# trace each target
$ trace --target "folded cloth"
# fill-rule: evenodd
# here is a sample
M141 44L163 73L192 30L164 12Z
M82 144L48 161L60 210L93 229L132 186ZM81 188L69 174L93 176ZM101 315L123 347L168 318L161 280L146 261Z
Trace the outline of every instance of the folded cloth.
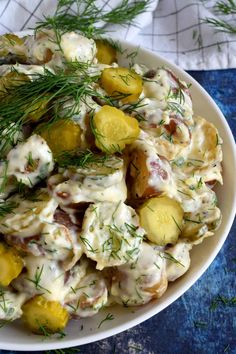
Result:
M152 23L140 32L136 38L136 42L140 45L152 50L172 61L183 68L187 70L227 69L236 67L236 33L232 34L221 32L216 32L216 27L211 26L207 23L202 22L206 18L213 18L216 20L223 20L232 25L236 29L236 13L232 14L222 15L215 7L216 3L223 2L229 4L229 0L220 1L206 0L160 0L157 8L154 13Z
M0 0L0 34L8 32L15 32L29 29L35 27L36 23L44 18L44 16L49 16L55 13L57 2L56 0ZM127 26L115 25L106 27L106 34L116 38L133 40L142 28L151 23L153 13L157 6L159 0L151 0L146 9L146 10L135 19L135 24ZM105 12L115 8L123 1L119 0L97 0L96 3L97 7L101 9ZM135 0L130 0L129 3L135 3ZM72 8L72 14L73 12L73 6Z
M215 28L202 21L204 18L211 17L225 20L232 25L236 18L236 14L230 15L221 15L215 11L216 0L151 0L149 5L146 11L137 17L136 21L136 25L122 26L107 26L107 34L118 39L125 39L131 42L156 52L185 69L190 70L219 69L232 68L236 67L236 34L232 34L220 32L216 32ZM34 28L37 22L44 18L42 17L52 15L55 11L58 0L0 0L0 33L21 31L30 28ZM97 0L97 6L105 11L110 10L120 4L122 0Z

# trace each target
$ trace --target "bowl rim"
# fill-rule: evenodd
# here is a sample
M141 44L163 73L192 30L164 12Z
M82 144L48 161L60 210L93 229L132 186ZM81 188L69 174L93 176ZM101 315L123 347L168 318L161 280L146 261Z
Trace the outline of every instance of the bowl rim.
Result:
M10 350L21 351L28 350L32 351L60 349L78 346L87 344L113 336L129 329L143 322L162 311L184 294L203 274L211 264L221 249L229 233L234 220L236 209L236 192L235 192L233 204L233 208L229 212L228 221L225 227L222 231L220 239L217 245L200 269L196 271L190 280L189 280L176 291L166 300L161 304L155 306L139 316L124 323L97 333L91 333L87 338L89 337L89 341L83 341L83 337L72 339L63 339L63 341L56 339L52 342L45 342L33 344L31 343L27 344L23 343L15 344L3 342L2 344L0 339L0 347L4 350ZM223 114L215 102L205 89L192 77L184 70L167 59L152 51L138 46L128 41L122 40L118 40L122 48L126 48L129 50L137 50L137 48L145 55L155 57L156 61L166 62L166 65L174 71L180 71L185 78L183 79L190 81L206 98L209 103L214 109L222 122L226 131L228 138L228 143L232 149L233 163L236 167L236 148L234 138L227 121ZM22 36L32 34L33 31L24 31L20 32L15 32L16 35ZM235 184L235 191L236 189L236 182Z

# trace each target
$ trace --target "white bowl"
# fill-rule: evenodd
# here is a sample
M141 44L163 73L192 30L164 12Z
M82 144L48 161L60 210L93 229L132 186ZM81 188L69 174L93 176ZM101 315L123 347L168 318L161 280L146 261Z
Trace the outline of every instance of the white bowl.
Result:
M207 93L193 78L173 64L155 54L147 50L139 49L135 62L140 63L144 63L150 68L154 68L165 65L171 68L176 75L187 82L192 84L191 90L195 114L201 115L214 123L224 141L223 148L224 159L223 164L223 168L224 186L217 186L217 194L221 211L223 216L221 225L213 237L207 239L200 245L194 247L191 253L191 266L188 272L182 277L173 283L169 285L168 290L161 298L146 305L135 309L131 308L115 307L109 308L94 317L77 321L71 321L66 329L66 335L62 340L55 337L45 339L40 336L29 334L22 325L20 321L16 321L10 325L3 327L0 331L0 349L33 351L55 349L75 346L85 344L111 336L128 329L146 320L161 311L172 303L191 287L206 270L214 259L221 248L228 234L233 221L236 207L236 187L235 183L236 167L236 151L233 137L228 125L222 113L212 99ZM121 46L131 52L135 51L137 48L133 45L123 41ZM108 313L112 313L115 318L111 321L106 321L98 328L99 323L105 318ZM122 59L123 64L126 59Z

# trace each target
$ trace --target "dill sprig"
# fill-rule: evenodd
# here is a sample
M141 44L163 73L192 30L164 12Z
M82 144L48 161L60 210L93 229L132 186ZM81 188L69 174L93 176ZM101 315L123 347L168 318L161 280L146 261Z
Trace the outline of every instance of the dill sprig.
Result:
M7 201L0 201L0 217L3 217L7 214L12 213L14 209L18 207L18 204L16 202L12 201L11 201L5 200Z
M215 27L216 32L223 32L232 34L236 34L236 28L233 24L232 26L228 21L214 18L212 17L208 17L204 19L203 18L203 23L207 23L211 26ZM218 1L215 6L216 12L220 13L224 15L231 15L236 14L236 4L234 0L228 0L224 1Z
M104 164L108 157L107 155L96 154L91 151L91 150L87 149L83 151L72 152L68 151L66 151L62 152L57 158L56 160L59 166L62 167L74 166L77 167L82 167L82 168L86 167L90 164Z
M216 32L223 32L232 34L236 34L236 27L235 27L229 23L223 20L208 17L203 20L203 23L206 23L214 27L215 27Z
M106 321L113 320L114 318L114 316L110 313L108 313L106 317L99 323L98 328L100 328L102 324Z
M28 81L21 85L16 87L11 87L7 90L6 95L0 100L0 139L2 142L0 150L0 155L4 155L6 148L11 140L13 142L15 134L21 130L23 125L30 122L30 115L35 108L40 106L45 100L46 94L48 102L46 112L50 112L50 120L47 122L46 127L57 120L63 118L61 112L64 112L66 118L71 118L76 111L78 114L78 106L81 101L85 100L86 96L94 96L98 95L91 85L98 80L98 76L89 76L87 72L87 64L76 62L69 65L71 72L67 73L61 71L56 74L45 68L43 74L37 74L33 81Z
M43 290L49 293L50 294L51 292L47 289L42 286L41 286L40 282L41 282L42 275L44 268L44 266L43 266L39 269L37 268L35 272L34 277L33 279L27 278L26 279L30 282L34 284L36 289L39 290Z
M88 37L96 37L106 32L106 26L109 24L120 24L124 25L133 24L136 17L148 8L151 0L144 0L136 1L132 3L128 0L124 0L116 7L110 11L107 12L96 5L96 0L59 0L57 6L54 16L46 16L43 21L39 22L35 30L45 27L51 28L55 30L64 32L73 31L78 31L84 34ZM73 13L71 10L73 6Z
M236 12L236 4L234 0L228 0L226 1L218 1L215 6L216 10L224 14L235 14Z

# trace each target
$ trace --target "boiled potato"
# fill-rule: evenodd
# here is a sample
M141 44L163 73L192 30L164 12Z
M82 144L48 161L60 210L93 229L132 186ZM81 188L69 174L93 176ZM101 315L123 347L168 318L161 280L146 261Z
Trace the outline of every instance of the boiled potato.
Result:
M1 243L0 246L0 285L4 286L8 286L14 278L15 279L20 274L23 268L24 264L22 259L19 255L16 250L12 248L8 248L8 247Z
M22 308L23 312L22 318L25 323L33 333L39 334L43 334L48 332L51 333L55 333L60 331L64 329L68 321L69 317L68 313L62 306L58 301L49 301L45 298L40 295L36 296L25 303Z
M139 210L140 220L141 225L147 233L147 238L152 242L158 245L163 246L169 244L174 244L176 243L181 232L181 228L183 219L183 211L181 207L178 202L174 200L164 196L160 197L151 198L141 206Z
M116 61L116 50L107 42L103 40L96 40L96 42L97 52L96 57L100 63L109 65Z
M55 156L65 151L73 150L79 147L81 143L81 130L79 125L68 119L61 119L49 126L45 125L40 125L37 129L37 133L43 137L46 141Z
M138 122L135 118L125 115L124 112L114 107L109 106L105 105L96 113L92 121L94 126L95 143L98 148L102 151L112 153L124 149L126 144L130 144L136 140L139 135L140 131L139 127Z
M142 91L142 78L137 74L133 71L127 68L117 67L119 68L106 68L102 71L101 78L101 85L106 91L109 95L114 96L120 96L124 95L124 98L121 99L123 103L131 103L137 101Z

